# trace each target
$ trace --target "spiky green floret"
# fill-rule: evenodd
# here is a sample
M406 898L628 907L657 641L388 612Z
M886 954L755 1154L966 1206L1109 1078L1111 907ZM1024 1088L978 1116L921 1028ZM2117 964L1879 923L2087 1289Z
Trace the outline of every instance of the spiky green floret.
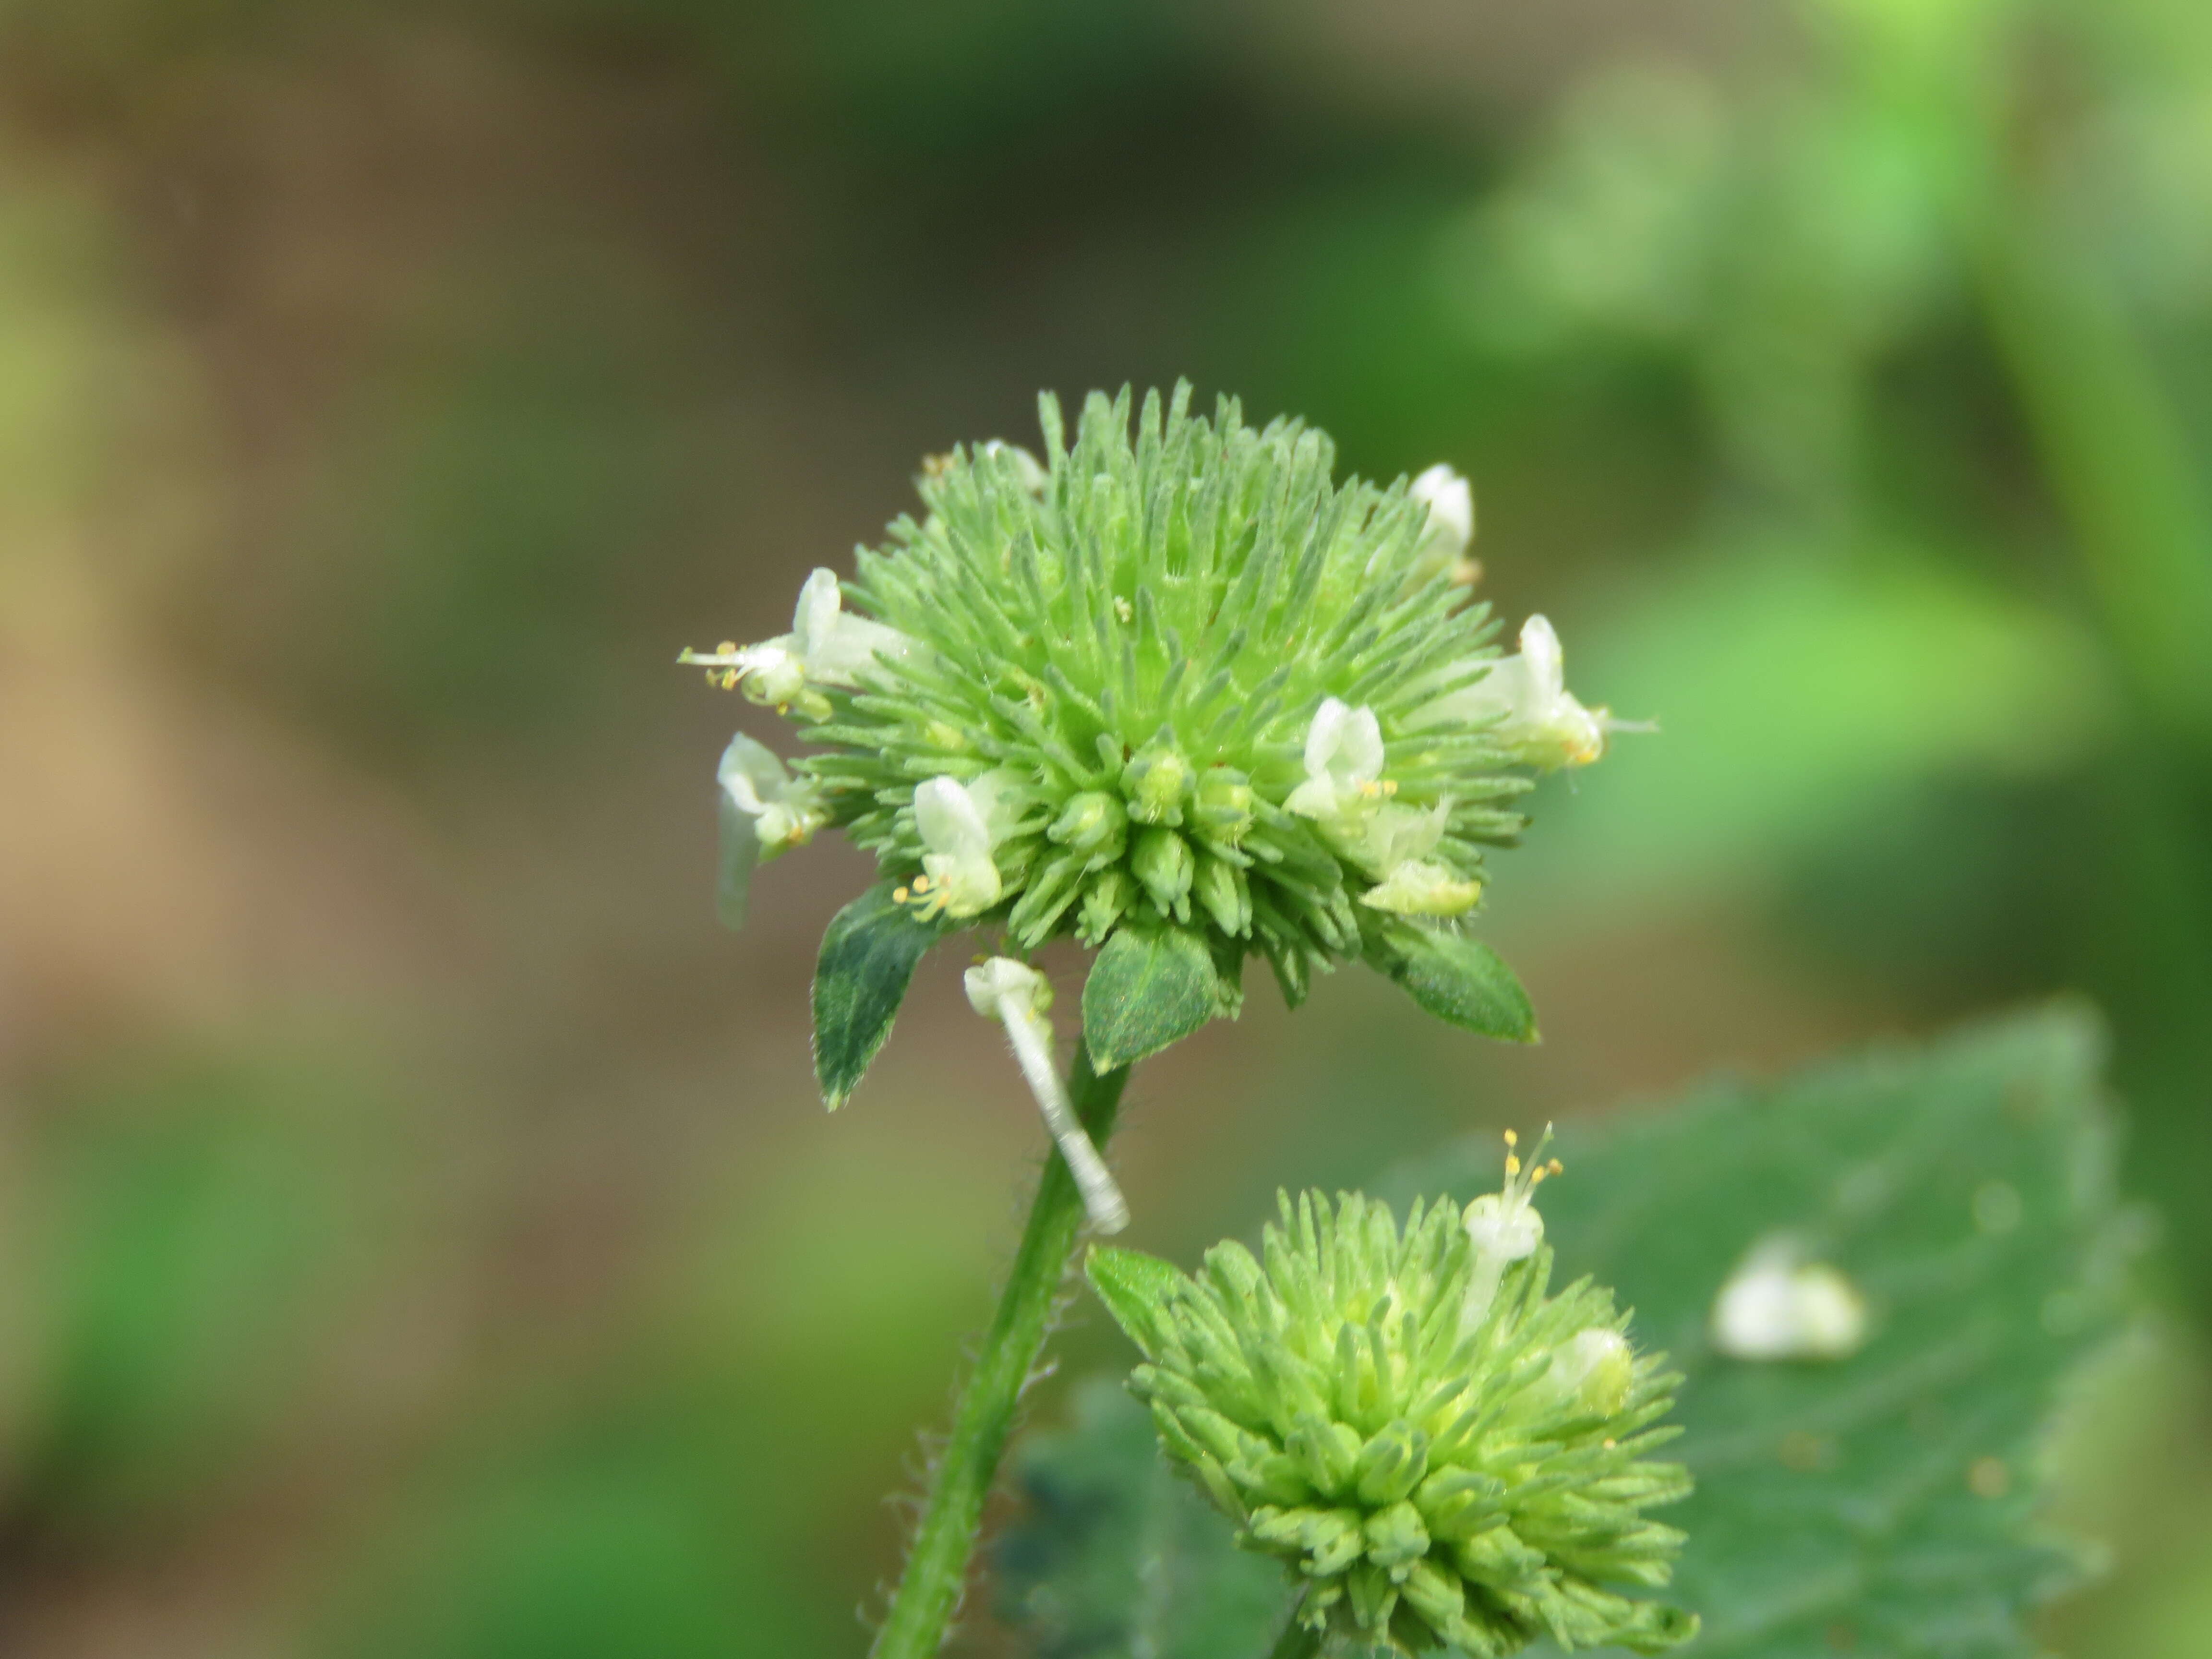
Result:
M1227 399L1210 419L1188 414L1188 386L1146 398L1132 438L1130 398L1089 399L1070 445L1054 399L1042 399L1045 465L1000 445L960 451L932 465L920 483L927 515L900 520L843 589L851 607L915 643L848 687L821 687L828 713L805 734L818 748L797 763L822 785L826 812L902 884L927 876L915 790L930 779L989 780L999 896L972 921L1001 923L1023 949L1071 932L1094 946L1128 920L1198 931L1221 967L1227 996L1245 954L1265 953L1293 1002L1322 969L1389 924L1389 892L1362 906L1401 863L1373 817L1385 806L1424 843L1417 866L1443 917L1473 904L1486 848L1511 842L1523 824L1509 804L1528 785L1479 723L1417 719L1423 708L1481 678L1494 658L1491 616L1425 553L1431 511L1404 488L1332 480L1332 443L1292 420L1251 430ZM1329 698L1375 714L1385 751L1378 775L1357 781L1362 822L1291 811L1316 713Z
M1669 1409L1674 1384L1660 1356L1634 1354L1610 1293L1585 1279L1550 1296L1551 1251L1543 1245L1506 1266L1492 1295L1455 1205L1415 1206L1401 1236L1388 1206L1361 1195L1305 1194L1267 1230L1261 1261L1234 1243L1216 1246L1194 1279L1126 1251L1095 1251L1091 1276L1146 1357L1131 1386L1151 1407L1164 1449L1237 1522L1244 1547L1278 1557L1307 1588L1301 1616L1311 1625L1414 1654L1448 1645L1480 1658L1512 1653L1543 1636L1569 1649L1613 1644L1651 1653L1695 1633L1695 1617L1634 1593L1666 1584L1683 1534L1641 1514L1688 1493L1683 1468L1645 1459L1674 1431L1651 1426Z

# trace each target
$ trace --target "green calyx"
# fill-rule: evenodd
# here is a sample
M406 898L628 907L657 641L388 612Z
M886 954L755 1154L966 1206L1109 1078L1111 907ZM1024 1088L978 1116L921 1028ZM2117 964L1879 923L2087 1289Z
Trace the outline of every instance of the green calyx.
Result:
M1665 1585L1684 1537L1642 1512L1687 1494L1690 1477L1678 1466L1650 1461L1675 1382L1657 1356L1634 1353L1609 1292L1583 1281L1550 1295L1551 1256L1538 1224L1516 1244L1494 1224L1499 1200L1467 1222L1449 1201L1413 1209L1401 1234L1388 1206L1359 1195L1282 1201L1258 1259L1233 1242L1215 1247L1194 1278L1133 1251L1094 1249L1087 1270L1102 1298L1146 1357L1130 1386L1151 1407L1164 1449L1237 1525L1242 1546L1278 1558L1306 1588L1302 1616L1311 1626L1412 1654L1451 1646L1479 1659L1510 1654L1546 1636L1567 1650L1611 1645L1656 1653L1695 1634L1695 1616L1638 1594Z

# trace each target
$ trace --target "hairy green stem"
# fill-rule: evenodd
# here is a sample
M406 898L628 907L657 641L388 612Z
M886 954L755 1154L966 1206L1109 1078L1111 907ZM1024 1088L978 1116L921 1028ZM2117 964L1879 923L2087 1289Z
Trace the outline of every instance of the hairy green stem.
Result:
M1024 1389L1044 1344L1060 1291L1085 1215L1083 1201L1067 1164L1055 1150L1049 1157L1006 1286L971 1372L957 1401L950 1437L936 1466L927 1498L890 1613L872 1650L872 1659L934 1659L963 1592L981 1516ZM1069 1095L1079 1118L1096 1145L1103 1147L1112 1129L1128 1067L1096 1073L1080 1042L1069 1076Z

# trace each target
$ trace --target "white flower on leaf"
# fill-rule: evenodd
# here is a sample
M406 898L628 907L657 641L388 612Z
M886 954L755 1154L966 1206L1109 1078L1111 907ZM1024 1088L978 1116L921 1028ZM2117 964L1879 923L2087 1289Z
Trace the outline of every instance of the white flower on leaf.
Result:
M943 915L957 921L973 917L999 901L1003 890L1002 878L992 857L994 841L991 809L998 805L996 788L969 786L947 775L930 779L917 787L913 799L916 828L924 846L924 874L894 894L901 903L911 903L924 919Z
M793 708L814 720L827 719L832 708L817 686L852 687L879 659L898 662L912 650L913 642L904 635L879 623L842 612L841 588L834 571L817 568L803 585L790 634L745 647L726 642L712 653L680 652L678 662L708 668L710 681L727 689L742 685L752 701L785 711Z
M1129 1215L1125 1200L1073 1110L1054 1061L1052 1030L1047 1014L1052 1001L1051 986L1041 973L1012 958L996 956L968 969L963 982L970 1004L980 1014L1002 1021L1022 1071L1084 1200L1091 1224L1103 1233L1116 1233L1127 1225Z
M819 786L812 778L793 777L774 751L749 736L739 732L727 746L718 766L720 827L720 913L728 926L743 925L752 870L791 847L804 844L830 820Z
M1719 1291L1709 1322L1714 1347L1731 1358L1747 1360L1841 1359L1856 1353L1866 1340L1868 1316L1864 1298L1845 1274L1829 1264L1805 1261L1802 1244L1788 1235L1775 1235L1757 1243Z
M1611 732L1654 729L1647 725L1615 720L1607 708L1586 708L1564 685L1563 650L1555 630L1542 615L1531 615L1522 629L1519 653L1496 661L1480 680L1431 701L1415 719L1419 726L1489 724L1489 733L1516 761L1549 770L1591 763L1603 757Z
M1409 497L1426 506L1429 513L1425 539L1414 560L1413 572L1416 580L1442 571L1455 584L1470 586L1479 577L1480 567L1468 555L1475 528L1475 511L1471 485L1468 480L1448 465L1440 463L1420 474L1409 487Z

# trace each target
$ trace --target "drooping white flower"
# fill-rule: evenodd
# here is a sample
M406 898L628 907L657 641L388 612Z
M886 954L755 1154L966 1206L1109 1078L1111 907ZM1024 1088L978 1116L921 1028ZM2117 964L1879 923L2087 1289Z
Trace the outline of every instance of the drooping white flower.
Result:
M1525 1166L1517 1152L1517 1135L1506 1130L1505 1178L1500 1193L1480 1195L1468 1205L1462 1221L1472 1247L1472 1273L1462 1322L1462 1331L1474 1329L1488 1313L1506 1267L1534 1254L1545 1237L1543 1220L1532 1202L1534 1188L1561 1169L1556 1159L1546 1163L1542 1155L1552 1136L1548 1125L1534 1156Z
M751 700L784 711L794 707L813 720L827 719L831 706L817 688L824 685L850 687L858 684L858 676L880 659L896 662L907 656L914 643L904 635L881 623L843 612L838 578L828 568L816 568L802 586L791 633L746 647L726 642L711 653L680 652L678 662L708 667L710 679L727 689L742 684Z
M725 924L735 928L744 925L753 868L792 847L803 844L830 820L818 784L811 778L793 777L772 750L741 732L728 744L718 765L720 841L718 912Z
M1865 1340L1868 1322L1865 1299L1849 1279L1832 1264L1805 1261L1802 1244L1785 1234L1759 1240L1723 1285L1712 1307L1710 1326L1714 1347L1729 1357L1745 1360L1840 1359L1856 1352Z
M917 830L925 847L924 873L908 888L897 890L902 902L911 902L924 918L943 915L959 921L975 916L997 902L1002 892L1002 878L992 857L994 837L989 810L994 804L994 789L977 790L949 775L929 779L915 790L914 806Z
M1416 726L1491 724L1489 733L1516 761L1547 769L1589 764L1603 756L1610 732L1651 728L1614 720L1607 708L1589 709L1565 689L1562 647L1552 625L1540 615L1531 615L1522 629L1519 653L1496 661L1480 680L1431 701L1414 717Z
M1370 815L1386 793L1379 779L1386 756L1377 719L1370 707L1353 709L1334 696L1323 700L1310 722L1303 755L1307 778L1290 793L1284 804L1289 811L1316 821L1328 829L1340 830L1356 825Z
M1456 584L1471 586L1480 574L1480 566L1468 556L1475 529L1475 512L1471 484L1448 465L1438 464L1416 477L1409 489L1410 497L1430 509L1425 538L1414 560L1413 573L1417 580L1441 571Z
M1024 1075L1077 1185L1093 1225L1102 1233L1115 1233L1126 1227L1129 1216L1124 1197L1074 1112L1054 1061L1052 1030L1047 1014L1052 1001L1051 986L1041 973L1010 957L994 957L967 969L963 983L971 1005L978 1013L1002 1021Z

